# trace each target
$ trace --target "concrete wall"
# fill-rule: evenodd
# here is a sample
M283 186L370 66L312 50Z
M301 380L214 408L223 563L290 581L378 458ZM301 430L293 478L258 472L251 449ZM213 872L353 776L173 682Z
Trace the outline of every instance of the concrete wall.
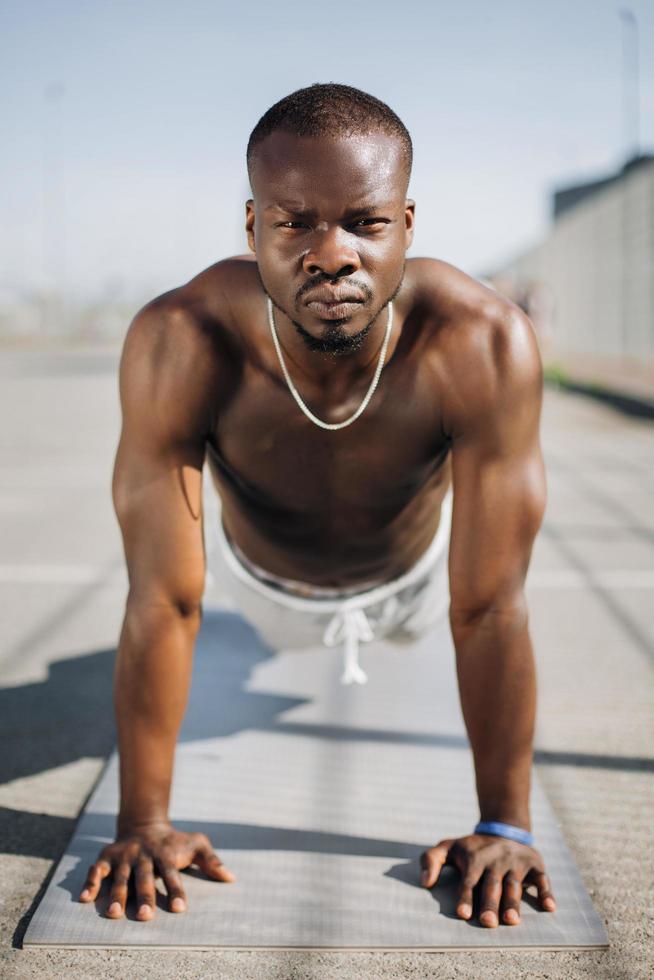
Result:
M546 359L578 363L584 359L593 364L624 364L634 372L654 370L654 165L652 161L626 172L619 180L559 216L546 240L498 270L491 278L497 287L525 305L536 327Z

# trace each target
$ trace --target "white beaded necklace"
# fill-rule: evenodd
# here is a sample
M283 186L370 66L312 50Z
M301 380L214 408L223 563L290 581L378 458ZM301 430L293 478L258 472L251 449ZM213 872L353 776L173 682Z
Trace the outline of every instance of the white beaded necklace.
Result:
M292 395L302 412L316 425L326 430L338 430L350 425L363 413L376 389L383 368L393 323L393 304L389 301L388 308L388 322L375 373L368 390L357 410L347 419L338 423L327 423L315 416L304 403L292 381L283 357L275 326L273 306L271 299L267 297L269 323L273 341L285 380Z

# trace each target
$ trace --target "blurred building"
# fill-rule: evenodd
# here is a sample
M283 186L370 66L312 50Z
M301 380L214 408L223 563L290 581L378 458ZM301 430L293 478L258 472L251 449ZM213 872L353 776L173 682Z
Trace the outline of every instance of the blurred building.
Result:
M538 334L545 364L556 364L567 375L582 382L599 383L630 393L654 399L654 156L636 156L616 173L592 182L561 188L552 195L553 223L546 239L489 275L496 289L507 294L529 314Z

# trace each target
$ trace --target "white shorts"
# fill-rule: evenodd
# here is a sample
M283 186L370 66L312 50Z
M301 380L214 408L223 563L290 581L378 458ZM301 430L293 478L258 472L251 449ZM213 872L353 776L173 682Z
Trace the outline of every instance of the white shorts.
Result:
M391 581L357 592L348 589L346 594L327 597L315 594L326 591L306 586L314 594L308 597L288 588L287 581L243 562L229 542L222 524L219 500L209 478L205 482L205 545L207 560L207 586L204 602L224 603L226 597L258 632L263 641L276 650L304 649L324 644L329 647L342 646L344 655L343 683L365 683L367 676L358 663L359 643L384 638L396 642L409 642L427 631L447 614L449 607L448 553L451 527L452 495L451 485L443 499L439 528L428 549L408 572Z

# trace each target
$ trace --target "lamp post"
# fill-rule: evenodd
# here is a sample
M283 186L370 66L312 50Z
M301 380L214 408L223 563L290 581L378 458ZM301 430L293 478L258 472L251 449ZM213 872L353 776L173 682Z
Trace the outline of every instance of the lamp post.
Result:
M626 161L638 156L640 147L639 62L639 27L637 17L630 8L622 7L619 13L622 24L622 122L624 144L627 152Z
M623 360L630 354L630 327L632 316L633 273L630 265L632 236L631 221L632 213L626 184L628 180L627 165L638 157L640 148L639 119L639 39L638 19L630 8L623 7L619 12L622 24L622 121L624 149L626 155L620 189L621 202L620 213L620 325L619 335L620 356Z

